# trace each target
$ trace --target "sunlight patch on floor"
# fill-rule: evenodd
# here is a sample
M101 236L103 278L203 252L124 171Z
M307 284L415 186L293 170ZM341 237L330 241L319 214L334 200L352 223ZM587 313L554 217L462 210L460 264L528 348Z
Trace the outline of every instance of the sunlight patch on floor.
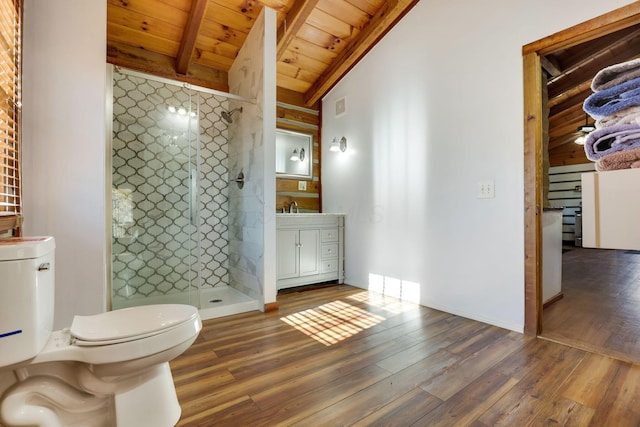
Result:
M384 295L419 304L420 302L421 287L419 283L386 276L377 274L369 273L369 279L368 290L374 292Z
M327 346L333 345L362 331L376 325L385 320L384 317L371 313L342 301L334 301L315 308L303 311L281 318L281 320L300 331Z
M347 299L351 299L355 301L368 304L383 309L392 313L397 314L413 310L417 307L417 304L400 300L394 297L390 297L374 292L363 291L354 295L348 296Z

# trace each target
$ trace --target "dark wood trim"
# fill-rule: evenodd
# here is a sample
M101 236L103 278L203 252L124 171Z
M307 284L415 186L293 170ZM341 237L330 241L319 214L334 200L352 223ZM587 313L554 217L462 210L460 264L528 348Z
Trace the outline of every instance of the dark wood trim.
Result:
M541 332L542 324L542 312L540 278L542 269L541 260L541 220L540 216L542 195L541 175L542 141L542 109L540 57L544 55L582 43L640 23L640 1L631 4L554 34L523 47L524 97L524 147L525 237L524 247L525 265L525 317L524 332L535 336Z
M542 128L542 82L540 56L533 53L525 55L523 63L524 75L524 111L525 115L524 126L525 131L524 150L524 193L525 245L524 249L525 261L525 333L535 335L539 332L542 307L540 303L541 277L541 246L542 178L542 147L543 143Z
M205 15L208 0L193 0L191 7L176 59L176 71L180 74L186 74L189 66L201 25Z
M283 21L277 31L277 53L276 57L279 61L284 55L289 46L316 6L319 0L300 0L295 2Z
M543 304L543 309L545 309L550 306L556 302L560 300L564 297L563 292L560 292L552 298Z
M273 302L265 304L264 311L266 313L274 312L279 310L279 303L276 301L277 302Z

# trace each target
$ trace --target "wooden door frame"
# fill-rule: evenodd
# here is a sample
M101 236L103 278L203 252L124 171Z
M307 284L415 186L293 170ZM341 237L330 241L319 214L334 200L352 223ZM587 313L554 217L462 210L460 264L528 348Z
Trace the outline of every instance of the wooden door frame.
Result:
M541 287L542 269L542 170L543 141L542 130L542 101L541 56L585 42L640 23L640 0L631 4L585 22L524 46L522 50L523 57L524 93L524 237L525 308L524 333L537 336L542 330L542 291Z

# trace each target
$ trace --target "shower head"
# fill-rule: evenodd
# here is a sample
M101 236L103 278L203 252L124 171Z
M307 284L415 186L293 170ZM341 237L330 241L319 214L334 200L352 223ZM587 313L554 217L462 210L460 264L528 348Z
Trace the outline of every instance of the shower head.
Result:
M229 124L233 123L233 121L232 117L235 112L239 112L242 113L243 111L243 107L239 107L230 111L223 111L221 114L222 118Z

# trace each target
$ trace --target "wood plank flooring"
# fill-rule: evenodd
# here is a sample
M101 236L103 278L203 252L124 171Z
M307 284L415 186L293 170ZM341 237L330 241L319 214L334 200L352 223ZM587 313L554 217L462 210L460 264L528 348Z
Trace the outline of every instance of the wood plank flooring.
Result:
M255 312L204 321L204 329L192 347L171 363L178 395L183 411L179 426L491 426L561 425L596 426L636 426L640 424L640 367L545 340L537 339L442 312L384 297L345 285L337 285L304 292L293 292L279 296L280 311L266 314Z
M640 364L640 253L632 251L572 248L563 255L563 274L562 287L564 298L547 307L543 313L543 337L591 351L612 356L627 361Z

